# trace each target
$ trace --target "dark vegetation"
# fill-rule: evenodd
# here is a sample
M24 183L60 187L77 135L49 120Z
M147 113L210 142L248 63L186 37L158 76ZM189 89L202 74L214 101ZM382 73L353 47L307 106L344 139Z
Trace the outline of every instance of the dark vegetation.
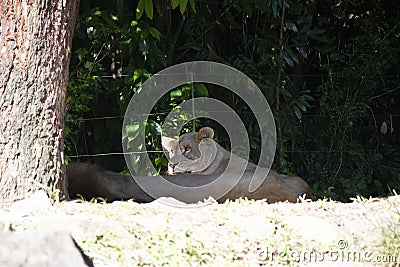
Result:
M123 155L114 155L85 157L84 155L121 152L121 134L124 112L134 92L153 74L169 66L187 61L204 60L219 62L235 67L253 79L264 94L274 112L278 137L277 151L273 167L282 173L299 175L309 183L317 197L328 197L344 201L356 195L369 196L390 195L393 189L400 190L400 15L396 1L383 0L371 1L293 1L263 0L241 1L148 0L132 1L123 0L105 1L83 0L75 33L73 55L71 61L67 103L68 109L66 125L66 153L70 160L91 160L106 169L121 171L125 166ZM160 125L167 114L183 100L192 98L192 87L196 96L208 96L222 100L236 110L246 124L252 149L252 160L256 161L260 144L258 125L244 103L229 91L209 84L197 84L175 88L158 103L146 124L146 131L151 150L161 150ZM213 121L197 120L186 125L185 132L207 124L216 129L218 141L224 146L230 146L221 127ZM161 171L166 163L162 153L150 153L151 158Z

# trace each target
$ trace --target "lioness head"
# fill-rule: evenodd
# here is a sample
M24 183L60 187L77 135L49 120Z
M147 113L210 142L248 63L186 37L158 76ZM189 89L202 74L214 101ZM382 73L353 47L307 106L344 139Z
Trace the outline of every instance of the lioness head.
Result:
M172 175L185 172L200 173L209 167L214 161L217 151L216 145L213 139L214 133L213 129L208 127L203 127L197 132L193 132L184 134L177 139L162 137L162 145L169 153L168 174Z

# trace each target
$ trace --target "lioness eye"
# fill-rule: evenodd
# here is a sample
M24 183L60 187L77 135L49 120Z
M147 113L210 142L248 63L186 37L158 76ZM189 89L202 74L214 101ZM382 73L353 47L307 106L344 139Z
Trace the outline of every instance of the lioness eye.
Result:
M191 148L192 147L186 146L185 145L183 153L187 153L190 152Z

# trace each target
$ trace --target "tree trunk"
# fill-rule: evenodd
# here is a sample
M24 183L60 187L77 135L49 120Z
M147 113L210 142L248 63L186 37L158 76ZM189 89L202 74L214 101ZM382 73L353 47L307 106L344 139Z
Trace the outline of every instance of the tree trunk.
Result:
M79 0L2 0L0 4L0 131L0 198L7 199L14 199L24 197L29 193L42 188L48 188L54 191L60 189L61 197L68 196L67 183L64 176L65 172L63 148L64 144L63 135L66 91L72 39L79 4Z

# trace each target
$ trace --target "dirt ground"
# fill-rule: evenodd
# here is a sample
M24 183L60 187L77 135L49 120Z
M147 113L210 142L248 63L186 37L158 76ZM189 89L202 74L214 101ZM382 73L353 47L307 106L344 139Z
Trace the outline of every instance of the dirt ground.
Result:
M148 204L138 204L132 201L114 202L109 204L77 201L51 203L44 192L38 192L30 198L13 203L3 204L0 210L0 230L4 232L20 231L51 231L60 230L69 232L88 256L92 258L96 266L289 266L400 266L400 196L395 196L384 199L357 199L350 203L341 203L325 200L293 204L289 203L268 204L263 201L239 200L218 204L212 200L207 200L202 207L187 205L178 208L166 205L159 200Z

